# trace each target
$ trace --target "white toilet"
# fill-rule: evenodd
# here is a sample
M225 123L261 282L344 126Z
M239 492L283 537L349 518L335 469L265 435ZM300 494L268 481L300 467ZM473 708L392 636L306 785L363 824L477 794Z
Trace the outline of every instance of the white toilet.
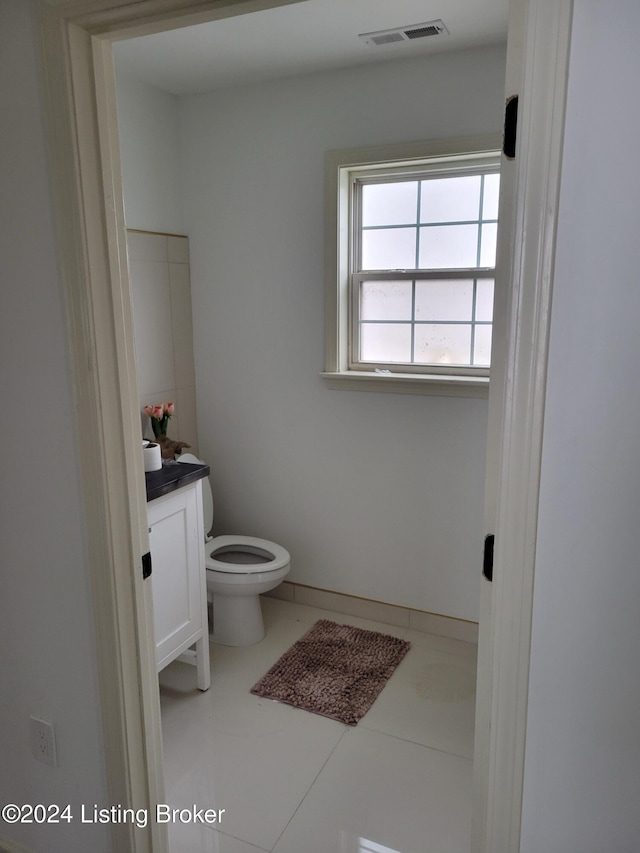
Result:
M283 547L271 541L255 537L224 535L213 538L208 535L213 523L213 501L209 479L205 478L202 483L207 588L213 604L213 641L224 645L235 646L251 645L263 639L265 632L259 595L276 587L290 572L290 555ZM183 453L177 461L194 464L205 464L194 455Z

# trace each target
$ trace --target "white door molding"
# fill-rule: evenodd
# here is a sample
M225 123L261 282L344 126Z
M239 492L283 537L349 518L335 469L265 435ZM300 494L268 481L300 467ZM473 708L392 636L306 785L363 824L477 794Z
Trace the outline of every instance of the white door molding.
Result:
M108 793L110 801L126 807L150 809L154 801L164 801L159 706L153 660L151 589L142 580L141 556L149 550L144 513L144 477L140 455L140 430L134 407L136 396L130 310L121 210L115 211L103 184L93 67L93 45L87 32L64 19L60 11L39 5L49 117L51 174L54 185L59 253L66 295L70 350L73 370L85 517L87 565L91 579ZM144 851L168 849L154 821L145 830L125 823L110 826L114 849Z
M521 38L521 86L519 96L517 147L511 195L504 256L508 292L506 300L506 348L501 386L489 403L500 410L490 412L490 423L500 425L489 440L500 441L500 448L490 448L489 459L496 465L494 581L489 597L490 617L481 621L479 673L489 673L488 690L479 685L476 756L483 764L484 778L476 781L473 853L512 853L519 850L524 768L532 610L549 331L571 24L573 0L514 0L512 10L518 17L516 38Z

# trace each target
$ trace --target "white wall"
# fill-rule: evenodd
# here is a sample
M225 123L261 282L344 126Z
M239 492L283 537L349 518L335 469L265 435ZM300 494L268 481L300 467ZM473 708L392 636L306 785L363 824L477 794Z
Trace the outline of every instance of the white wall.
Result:
M318 375L324 361L324 156L327 149L500 131L502 120L505 54L499 47L314 75L180 99L185 226L190 238L200 452L211 466L218 532L239 532L273 538L292 551L292 581L458 617L477 620L482 540L482 515L487 401L328 390Z
M2 586L0 610L0 803L71 804L78 819L55 826L0 824L0 839L20 840L35 851L63 853L73 850L109 851L108 828L79 824L79 803L107 805L103 760L103 744L95 671L96 662L92 624L92 608L83 529L70 365L65 345L66 335L61 279L58 274L48 182L31 1L7 0L0 4L0 111L3 129L0 135L0 167L3 173L0 200L0 280L2 284L2 309L0 313L0 386L2 390L2 436L4 449L0 482L0 541L2 545ZM56 769L35 760L30 753L28 718L35 713L55 723L59 764Z
M638 98L640 10L637 0L579 0L575 3L553 309L536 572L521 853L632 853L640 847L640 538L640 355L638 271L640 267L638 140L640 136L640 102Z
M188 443L191 453L198 455L194 362L188 238L136 231L127 233L127 246L131 295L132 299L138 388L142 433L143 437L153 439L154 435L149 417L143 413L144 406L170 402L175 403L175 412L169 423L168 437Z
M182 199L179 165L178 97L117 71L116 79L126 226L130 229L176 234L184 234ZM117 43L113 52L117 61Z

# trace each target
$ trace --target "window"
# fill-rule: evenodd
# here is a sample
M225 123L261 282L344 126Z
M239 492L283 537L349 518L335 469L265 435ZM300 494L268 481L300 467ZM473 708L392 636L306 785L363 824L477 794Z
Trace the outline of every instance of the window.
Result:
M328 337L326 378L358 380L386 390L416 390L443 393L486 393L490 364L499 187L499 157L494 136L487 140L414 144L400 148L331 153L327 159L327 199L330 228L327 292Z

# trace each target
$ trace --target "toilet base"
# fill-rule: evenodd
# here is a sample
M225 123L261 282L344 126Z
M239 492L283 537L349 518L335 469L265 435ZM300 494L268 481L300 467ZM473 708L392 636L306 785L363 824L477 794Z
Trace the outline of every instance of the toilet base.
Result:
M214 593L212 597L213 625L212 640L216 643L229 646L248 646L261 641L265 635L265 630L260 601L258 595L242 595L236 596L222 595Z

